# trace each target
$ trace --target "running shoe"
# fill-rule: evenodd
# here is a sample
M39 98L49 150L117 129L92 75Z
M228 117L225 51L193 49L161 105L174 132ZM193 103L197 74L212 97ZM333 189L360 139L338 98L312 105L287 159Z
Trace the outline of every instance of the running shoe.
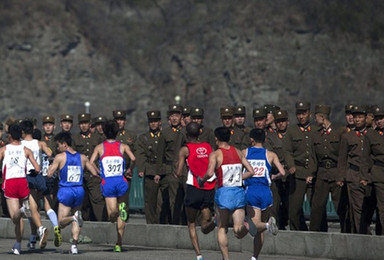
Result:
M48 229L46 227L42 226L40 227L39 228L39 236L40 238L39 243L40 249L44 249L46 247L47 243L48 233Z
M20 255L21 251L21 247L19 246L17 247L15 243L12 248L12 250L13 254L18 255Z
M80 227L84 226L83 225L83 221L81 211L77 210L74 215L73 218L73 219L79 226Z
M60 230L59 226L55 226L54 229L54 245L57 247L61 246L62 242L61 230Z
M277 235L279 230L277 225L276 223L276 219L272 216L271 216L268 221L269 226L269 230L273 235Z
M71 254L78 254L78 250L77 245L71 245L71 252L70 250Z
M119 252L120 253L122 251L121 246L120 246L116 244L113 251L115 252Z
M249 215L246 215L245 218L244 223L246 227L247 228L250 235L254 237L257 233L257 228L252 220Z
M29 200L27 199L23 201L22 206L20 209L20 212L24 214L27 218L30 218L32 216L30 208Z
M123 202L119 204L119 215L122 221L125 222L127 220L128 216L127 212L125 208L126 208L126 206L125 202Z

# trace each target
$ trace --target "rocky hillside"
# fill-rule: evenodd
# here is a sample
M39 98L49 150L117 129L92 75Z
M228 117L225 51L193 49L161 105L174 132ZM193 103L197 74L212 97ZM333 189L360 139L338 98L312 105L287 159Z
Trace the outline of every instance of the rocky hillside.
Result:
M2 0L0 4L0 73L1 121L11 115L17 118L28 116L40 117L47 113L58 115L65 112L76 114L84 110L84 101L91 101L91 114L110 116L113 109L125 109L129 115L128 128L143 131L146 127L146 111L150 109L161 109L164 116L168 104L173 103L175 95L180 95L182 104L201 106L206 109L206 124L213 127L219 124L219 106L246 104L249 116L252 108L267 103L278 104L293 113L294 102L299 98L311 101L313 105L317 103L327 103L333 106L333 118L342 123L343 105L348 102L383 105L384 61L383 39L384 33L384 2L377 0L336 1L326 0L219 1L185 0L104 0L82 1L72 0L38 1Z

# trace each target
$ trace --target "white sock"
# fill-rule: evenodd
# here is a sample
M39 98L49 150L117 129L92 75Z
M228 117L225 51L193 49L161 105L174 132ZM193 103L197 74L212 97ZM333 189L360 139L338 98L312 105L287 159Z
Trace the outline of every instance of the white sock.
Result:
M50 209L46 212L53 226L53 227L58 226L58 221L57 216L54 210Z
M270 231L270 227L269 223L266 223L266 228L269 232Z
M257 258L253 256L252 256L251 260L257 260Z

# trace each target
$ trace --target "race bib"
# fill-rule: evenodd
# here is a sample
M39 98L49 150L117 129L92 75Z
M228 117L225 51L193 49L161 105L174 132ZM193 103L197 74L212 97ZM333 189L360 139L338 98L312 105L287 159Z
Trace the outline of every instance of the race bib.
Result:
M67 177L67 182L80 182L81 172L81 166L68 166Z
M44 176L47 176L49 166L49 162L48 157L44 152L42 155L42 156L41 174Z
M123 162L123 158L118 156L111 156L109 157L103 158L102 162L104 171L104 176L107 177L122 176L124 171Z
M254 170L254 175L251 177L265 177L267 170L267 169L266 165L265 160L249 160L250 165L251 165Z
M227 165L222 165L223 179L223 186L228 187L232 187L241 186L242 184L242 164L229 164Z

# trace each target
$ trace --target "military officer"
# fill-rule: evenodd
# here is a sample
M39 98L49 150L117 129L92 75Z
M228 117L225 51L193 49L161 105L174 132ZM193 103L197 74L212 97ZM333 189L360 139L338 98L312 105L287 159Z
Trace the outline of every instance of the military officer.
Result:
M186 107L183 107L182 115L182 119L181 123L184 128L188 123L190 123L192 120L190 115L191 113L192 107L188 106L184 106Z
M352 112L351 112L353 107L356 105L350 103L345 105L345 118L347 125L345 127L345 132L350 132L348 131L354 130L355 126L354 125Z
M233 107L227 106L225 107L221 107L220 109L220 113L222 124L223 126L229 128L231 132L232 135L233 133L232 129L233 127Z
M42 121L43 137L43 141L47 143L48 146L53 152L56 151L56 144L54 140L55 120L55 118L54 117L50 115L45 115L47 116L43 116ZM51 155L54 157L55 155L56 154Z
M285 176L282 178L273 180L270 187L273 195L272 213L276 218L280 229L285 229L285 226L288 225L288 207L289 185L289 180ZM274 153L276 153L278 157L281 164L282 164L286 171L288 171L287 166L284 155L283 144L283 139L286 133L288 124L288 114L286 110L274 110L273 114L273 118L276 123L276 128L272 133L268 127L266 133L266 146L270 147ZM277 174L276 170L272 167L272 174Z
M68 132L70 133L73 126L73 116L71 114L65 113L67 114L62 114L60 117L60 123L61 131L64 132Z
M378 216L376 219L376 235L382 235L382 230L384 218L384 137L383 133L384 129L384 110L382 107L376 106L372 112L374 116L376 128L372 131L368 131L366 135L369 141L371 153L370 155L373 162L371 170L373 198L374 197L376 198L375 203L370 210L373 211L376 207L376 211Z
M233 110L233 133L231 137L230 143L237 148L241 150L248 148L247 144L244 143L244 138L249 135L251 129L250 128L245 126L246 113L246 109L245 106L235 106Z
M267 114L265 109L263 107L259 108L254 108L253 111L253 116L254 128L262 129L266 130L266 120ZM251 141L249 135L245 135L242 142L245 147L251 147ZM268 149L268 150L272 151L272 149L266 141L264 144L264 148Z
M99 135L104 139L105 139L105 136L103 131L103 127L102 127L104 122L108 121L107 120L106 118L102 116L99 116L95 118L91 121L95 124L95 133Z
M299 124L292 125L288 127L286 135L284 139L283 146L285 153L285 158L289 171L289 173L293 175L290 179L289 213L289 220L290 230L307 230L307 226L300 224L300 220L302 213L302 208L305 195L307 191L307 196L310 202L311 197L310 192L313 178L316 172L317 164L313 144L313 135L316 131L310 122L310 103L308 102L300 101L296 103L296 117Z
M156 163L158 155L157 154L157 150L160 136L161 114L159 110L152 110L147 112L147 116L149 128L150 130L138 136L135 146L136 148L136 159L139 175L139 177L144 177L144 185L145 215L147 224L159 224L159 213L157 209L159 191L161 192L166 189L165 174L157 172Z
M203 125L204 115L204 108L195 107L191 109L191 113L190 115L192 122L196 122L200 126L200 130L199 141L201 142L205 142L210 144L213 150L217 149L216 148L216 145L214 133L212 129ZM185 127L184 129L183 127L183 132L184 136L187 136ZM186 141L189 142L189 141L190 140Z
M346 227L344 226L347 207L347 201L342 199L348 195L342 192L342 187L336 185L337 173L337 163L341 136L344 132L344 128L338 128L331 123L330 118L331 107L327 105L316 105L315 110L315 120L319 128L314 134L313 142L318 164L318 168L311 208L310 229L312 231L327 231L326 206L330 192L337 213L339 217L342 232L344 232Z
M106 220L106 213L105 202L101 192L100 187L101 180L92 176L88 171L84 171L84 183L85 195L82 207L83 218L86 220L91 220L102 221ZM95 147L104 140L99 136L90 132L91 119L91 115L88 113L79 113L78 116L78 122L80 130L80 133L72 135L72 145L73 149L82 154L90 158L92 154Z
M280 107L276 105L271 104L267 104L263 106L267 113L266 125L267 125L268 132L272 132L276 131L276 125L274 121L275 120L274 115L275 112L281 109L280 108Z
M183 135L181 131L182 127L181 123L182 117L182 107L176 104L174 105L169 105L168 112L168 121L170 125L162 130L159 140L158 147L158 156L156 164L157 169L156 172L160 175L165 175L165 181L168 187L163 195L163 204L160 216L160 223L163 224L168 213L170 211L171 216L168 216L168 221L173 224L180 224L183 201L183 191L182 180L178 179L174 174L176 165L178 158L178 153L181 145L183 145L179 140L184 139L179 135ZM166 193L167 193L170 200L166 201ZM169 201L169 208L166 207Z
M347 185L351 221L352 223L352 233L367 234L368 230L366 218L367 216L367 210L366 205L368 190L369 189L368 184L371 180L371 176L369 170L371 166L370 153L370 147L368 138L366 137L369 132L374 130L366 128L366 111L364 107L355 105L351 110L355 129L348 132L342 135L339 149L338 164L338 173L337 184L340 186Z

